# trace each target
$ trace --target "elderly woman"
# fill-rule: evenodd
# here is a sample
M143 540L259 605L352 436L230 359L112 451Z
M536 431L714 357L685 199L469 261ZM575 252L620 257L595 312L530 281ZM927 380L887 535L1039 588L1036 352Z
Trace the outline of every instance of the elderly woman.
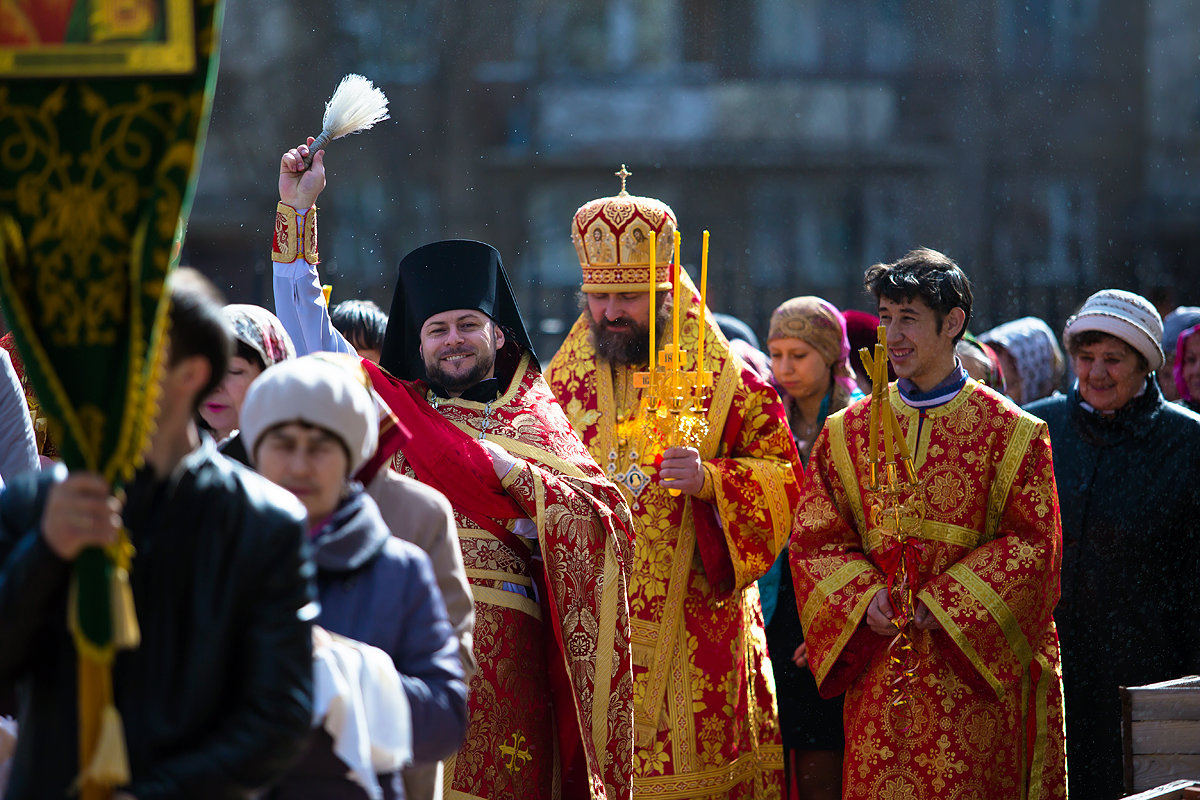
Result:
M294 493L306 508L320 610L314 635L317 711L327 711L308 753L268 796L269 800L300 798L404 798L405 794L399 771L408 756L425 763L449 756L461 745L467 725L466 688L454 638L428 556L420 548L391 535L375 503L351 476L374 452L377 441L377 411L358 360L329 353L298 358L268 371L249 388L242 411L242 428L252 461L263 477Z
M786 564L787 547L760 585L767 624L768 647L775 676L784 749L786 798L839 798L844 740L841 699L821 699L809 669L793 585ZM863 397L856 384L849 361L850 351L843 315L827 301L812 296L792 298L772 313L767 343L774 383L785 405L791 431L803 461L807 463L814 442L827 417Z
M1140 685L1200 672L1200 619L1194 608L1195 567L1200 560L1200 470L1200 419L1163 399L1153 373L1163 366L1161 319L1152 304L1140 295L1110 289L1093 294L1066 324L1062 338L1078 380L1069 395L1044 399L1028 406L1029 411L1048 422L1063 529L1061 600L1054 614L1061 640L1068 748L1070 753L1069 792L1074 797L1114 797L1123 795L1119 686Z
M293 342L280 321L273 313L262 307L248 304L232 304L224 307L223 311L234 335L235 351L229 362L225 377L215 390L202 401L199 411L200 417L216 438L219 450L225 455L247 465L247 454L238 435L240 412L248 388L263 371L283 360L296 358L296 351Z
M1007 388L1006 394L1019 405L1024 406L1036 400L1052 395L1058 388L1065 370L1065 360L1054 333L1044 321L1035 317L1024 317L1000 325L982 334L978 339L993 349L1000 361Z
M1192 411L1200 412L1200 324L1195 324L1181 331L1178 337L1172 373L1179 403Z

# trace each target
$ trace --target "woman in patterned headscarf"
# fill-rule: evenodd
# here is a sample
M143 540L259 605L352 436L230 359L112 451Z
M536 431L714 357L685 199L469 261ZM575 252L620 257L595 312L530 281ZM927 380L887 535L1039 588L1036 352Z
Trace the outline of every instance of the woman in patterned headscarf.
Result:
M787 410L789 424L803 462L807 462L813 443L827 416L845 407L860 395L849 360L850 350L843 316L833 305L818 297L807 296L789 299L772 313L767 344L774 381Z
M979 340L993 348L999 358L1007 386L1007 394L1013 401L1022 406L1053 394L1059 386L1065 370L1065 360L1055 334L1043 320L1035 317L1025 317L1002 324L981 335Z
M235 346L225 377L215 390L202 401L199 411L200 416L217 440L219 449L223 454L244 464L249 463L237 433L242 402L250 385L263 371L281 361L297 357L295 348L281 321L271 312L259 306L246 304L226 305L223 310L232 330Z
M775 674L785 758L785 798L839 798L844 740L841 699L821 700L812 674L807 668L807 653L784 548L780 558L760 583L769 649ZM775 384L784 403L793 436L805 465L826 417L862 397L849 362L850 351L843 314L822 298L808 296L790 299L777 308L771 316L767 345Z

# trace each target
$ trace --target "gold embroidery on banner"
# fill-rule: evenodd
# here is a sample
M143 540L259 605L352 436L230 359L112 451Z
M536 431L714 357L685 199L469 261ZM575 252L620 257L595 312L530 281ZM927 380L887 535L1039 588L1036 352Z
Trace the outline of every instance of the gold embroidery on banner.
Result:
M956 580L988 611L999 626L1022 667L1027 669L1033 657L1032 649L1017 619L1005 602L995 590L981 578L960 562L950 566L945 572Z
M999 467L989 493L987 519L985 528L986 540L990 541L996 537L1001 516L1017 473L1033 439L1044 424L1024 412L1018 420Z
M478 604L488 604L507 608L524 613L539 621L543 620L540 606L530 598L505 590L481 586L470 586L474 601Z

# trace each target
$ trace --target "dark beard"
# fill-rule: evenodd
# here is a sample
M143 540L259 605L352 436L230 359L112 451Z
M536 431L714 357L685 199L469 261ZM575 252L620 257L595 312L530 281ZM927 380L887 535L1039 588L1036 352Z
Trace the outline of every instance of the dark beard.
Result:
M485 379L493 366L495 358L495 349L488 352L476 353L476 366L460 377L454 377L442 369L438 360L431 364L427 362L425 368L430 383L440 387L448 393L455 394L460 394L476 385Z
M618 326L603 317L598 323L588 312L587 318L593 346L598 357L618 366L647 366L649 361L649 325L641 325L627 318L621 320L623 324ZM656 322L656 333L660 338L671 318L672 303L669 295L658 311Z

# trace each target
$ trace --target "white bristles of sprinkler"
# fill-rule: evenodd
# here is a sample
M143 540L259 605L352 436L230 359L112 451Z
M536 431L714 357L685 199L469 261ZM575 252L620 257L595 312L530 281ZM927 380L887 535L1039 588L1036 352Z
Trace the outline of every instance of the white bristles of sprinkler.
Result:
M386 95L369 80L362 75L350 74L343 78L326 104L321 133L309 148L309 155L304 158L306 167L311 166L312 156L330 142L348 135L370 129L377 123L389 118Z

